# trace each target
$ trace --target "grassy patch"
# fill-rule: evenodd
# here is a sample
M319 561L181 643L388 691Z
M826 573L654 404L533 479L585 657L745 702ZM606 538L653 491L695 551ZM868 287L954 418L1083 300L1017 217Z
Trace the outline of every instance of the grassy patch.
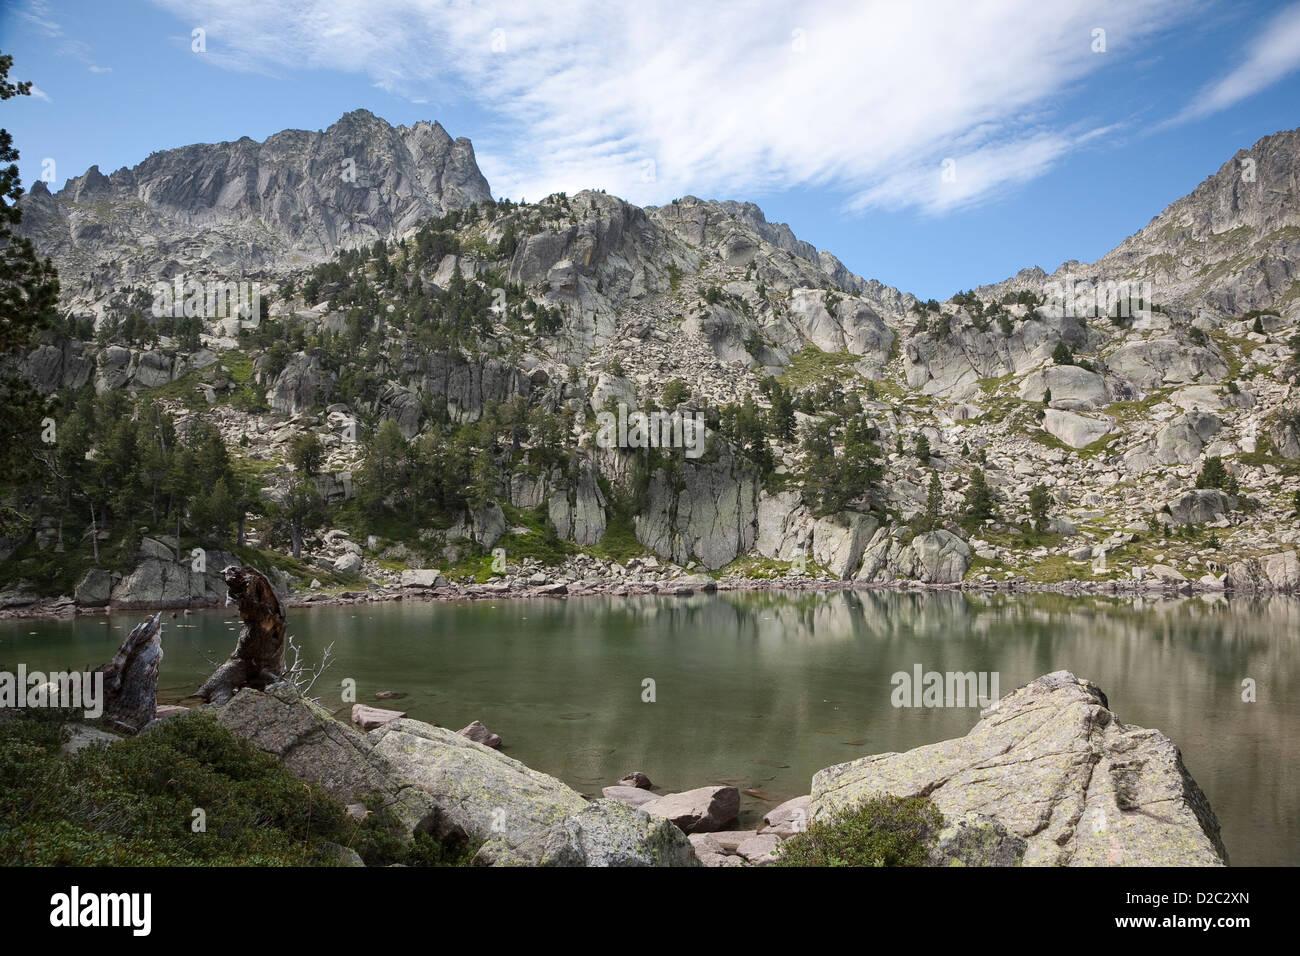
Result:
M796 389L817 383L829 377L842 378L860 358L847 351L828 353L810 343L793 356L779 380L788 388Z
M227 369L231 378L236 384L243 385L251 383L253 379L253 359L243 352L231 351L220 354L220 365Z
M559 538L549 519L548 510L545 505L529 511L523 511L508 505L503 505L503 510L510 526L527 528L527 533L507 533L497 542L496 547L504 548L509 561L516 563L526 559L533 559L548 567L560 566L567 557L577 553L578 549L572 543Z
M265 572L271 569L275 569L303 582L310 582L313 578L317 579L327 588L343 588L362 585L361 578L355 574L343 574L334 570L310 565L305 561L274 550L253 548L248 546L233 546L230 550L239 557L241 562Z
M1105 414L1115 418L1122 426L1133 421L1147 418L1154 407L1166 401L1173 392L1173 388L1160 388L1152 391L1144 400L1125 400L1112 403L1105 410Z
M792 574L796 563L767 557L757 554L740 556L713 574L714 577L738 576L750 579L769 579L782 577ZM807 576L815 577L826 569L812 561L806 561L804 571Z
M1004 386L1011 382L1015 377L1015 372L1001 376L981 379L976 382L985 398L991 398L1000 392Z
M637 539L635 532L634 515L629 511L611 510L605 532L600 541L588 549L591 556L624 563L634 557L640 557L649 554L649 549Z
M1044 429L1031 431L1027 436L1032 440L1048 448L1060 450L1077 455L1081 458L1091 458L1104 454L1112 442L1121 437L1122 432L1117 431L1108 433L1095 441L1081 448L1075 448L1060 440Z

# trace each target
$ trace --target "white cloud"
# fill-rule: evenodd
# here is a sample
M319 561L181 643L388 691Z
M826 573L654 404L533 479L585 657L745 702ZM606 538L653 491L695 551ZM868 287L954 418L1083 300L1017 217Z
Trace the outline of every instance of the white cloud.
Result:
M889 175L882 181L858 194L850 204L850 208L861 210L874 207L897 209L913 206L928 214L936 215L970 206L996 195L1006 187L1025 182L1043 173L1074 144L1070 138L1053 133L1044 133L1004 143L984 145L971 152L945 157L931 168L920 168L908 165Z
M1205 87L1173 121L1177 122L1202 118L1225 109L1261 91L1300 67L1300 4L1294 4L1275 15L1248 47L1245 61L1221 79Z
M793 9L778 0L722 5L674 0L620 4L583 0L495 3L394 0L382 4L317 0L154 0L187 21L206 24L210 49L220 44L227 67L247 69L336 69L364 74L378 87L414 102L467 101L496 115L486 131L449 130L473 136L481 164L496 193L537 198L552 191L599 187L641 203L663 202L684 193L747 198L772 189L818 184L844 191L854 208L914 206L933 213L964 207L1041 173L1080 141L1080 133L1050 128L1054 101L1112 58L1129 56L1179 12L1178 0L984 0L935 0L927 5L814 1ZM958 159L954 182L939 178L945 157ZM1093 52L1093 29L1106 30L1107 53Z
M30 95L45 102L49 103L53 102L52 98L43 90L34 84L30 87Z

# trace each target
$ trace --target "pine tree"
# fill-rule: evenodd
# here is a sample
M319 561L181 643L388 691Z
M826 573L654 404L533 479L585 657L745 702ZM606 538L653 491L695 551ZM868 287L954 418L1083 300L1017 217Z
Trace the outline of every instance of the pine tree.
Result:
M32 346L37 332L48 325L55 314L59 287L55 269L49 259L39 259L30 240L14 234L22 218L17 203L23 192L16 162L20 156L8 131L0 128L0 409L0 479L7 488L37 475L38 458L35 453L40 443L43 402L18 371L18 359ZM9 82L8 75L13 61L11 55L0 55L0 100L30 94L31 82ZM0 533L23 524L22 516L0 501Z
M972 471L969 485L966 491L964 513L969 520L980 521L996 518L997 514L992 490L988 484L983 469L977 468Z
M943 499L943 491L937 470L932 469L930 473L924 522L924 531L933 531L940 527L942 521Z
M1040 483L1032 488L1029 495L1030 516L1035 530L1041 532L1045 531L1048 525L1048 513L1053 500L1048 488Z

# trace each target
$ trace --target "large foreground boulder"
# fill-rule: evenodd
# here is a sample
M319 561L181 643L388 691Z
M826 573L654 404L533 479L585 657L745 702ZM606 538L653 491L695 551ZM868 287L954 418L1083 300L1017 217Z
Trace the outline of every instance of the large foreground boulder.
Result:
M217 721L225 728L279 759L296 778L316 783L346 804L361 803L371 796L378 799L410 834L431 827L436 809L422 794L402 789L395 781L393 768L374 752L373 743L364 735L332 717L324 708L299 696L292 686L282 683L269 686L264 692L249 688L241 689L217 714Z
M584 809L585 802L580 795L555 778L530 769L522 763L450 730L406 718L389 723L367 735L376 750L392 767L392 778L398 785L422 792L444 811L435 827L440 837L462 834L490 842L484 857L519 863L515 851L561 818Z
M682 866L698 864L686 838L675 826L606 799L589 803L564 783L452 731L402 717L362 735L283 683L260 691L245 688L217 713L222 726L280 758L294 776L317 783L348 805L376 800L390 809L409 837L423 831L453 842L467 840L481 844L473 862L480 865Z
M822 770L813 779L811 808L814 821L886 793L904 797L928 795L949 822L968 832L950 835L960 845L988 844L995 859L1021 855L1018 843L1011 844L994 828L988 841L972 828L970 813L988 818L1025 843L1022 858L1024 865L1224 865L1227 860L1218 822L1209 803L1184 766L1178 748L1161 732L1122 724L1114 717L1101 690L1063 670L1041 677L985 709L967 736L907 751L871 756Z

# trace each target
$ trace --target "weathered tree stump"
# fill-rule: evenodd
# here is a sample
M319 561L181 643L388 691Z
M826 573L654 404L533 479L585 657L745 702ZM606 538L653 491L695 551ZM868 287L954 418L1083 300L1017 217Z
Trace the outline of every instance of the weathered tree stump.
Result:
M104 697L102 719L122 729L137 732L154 718L157 699L158 667L163 655L161 644L161 614L156 614L153 618L138 625L129 633L112 659L96 671L104 675Z
M244 686L261 690L281 679L285 671L285 643L286 615L283 607L266 577L254 568L230 566L221 571L231 598L237 603L243 623L234 653L207 679L195 696L210 703L224 704Z

